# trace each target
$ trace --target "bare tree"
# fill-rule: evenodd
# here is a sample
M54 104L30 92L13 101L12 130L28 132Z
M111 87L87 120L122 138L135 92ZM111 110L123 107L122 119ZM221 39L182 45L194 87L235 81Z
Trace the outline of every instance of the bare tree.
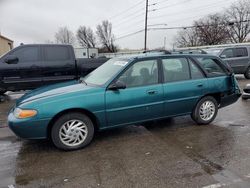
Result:
M219 14L212 14L214 15L210 15L204 18L194 22L194 26L196 31L196 33L198 36L200 45L215 45L219 44L228 43L229 39L230 39L227 27L227 23L224 16Z
M190 29L185 29L178 32L176 39L176 45L179 47L187 47L198 46L199 44L199 39L195 29L193 28L188 28Z
M74 35L72 31L70 31L66 26L64 27L60 27L56 33L55 36L55 42L59 44L69 44L73 45L75 40L74 37Z
M93 30L90 28L85 27L87 26L80 26L78 30L77 29L77 34L76 34L78 41L79 42L81 46L89 48L95 48L96 44L96 40Z
M226 14L226 19L229 24L228 28L231 39L231 42L238 43L245 42L247 39L248 34L249 36L250 30L250 1L248 0L240 0L236 3L233 3L229 9L227 10L226 11L225 16Z
M106 49L107 52L116 52L117 50L117 46L115 46L114 41L114 36L112 32L112 24L107 20L103 21L102 22L102 23L97 26L97 30L96 33L100 42L102 45L104 49Z

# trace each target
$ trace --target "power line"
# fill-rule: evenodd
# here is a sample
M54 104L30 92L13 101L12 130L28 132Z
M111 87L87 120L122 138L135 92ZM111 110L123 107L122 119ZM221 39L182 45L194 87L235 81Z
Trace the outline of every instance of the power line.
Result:
M130 16L129 19L125 19L121 22L117 23L119 24L114 24L114 28L119 28L120 24L121 25L125 26L123 25L128 22L133 21L139 17L140 16L144 15L144 12L138 12L135 14Z
M159 10L168 8L179 5L180 4L186 3L190 1L188 1L184 0L184 1L176 3L175 3L165 6L157 8L156 10ZM191 1L192 1L193 0L191 0Z
M144 31L144 29L140 29L142 30L139 30L135 32L124 35L115 39L116 40L118 40L129 37L130 36L132 36L136 34L140 33Z
M123 14L128 12L136 7L141 4L144 3L145 0L143 0L139 2L128 8L123 11L122 11L119 13L114 15L109 18L110 19L112 20L112 18L115 19L119 18L120 15L124 15ZM114 17L116 18L113 18Z
M144 19L141 19L137 21L135 19L134 21L129 23L129 24L122 25L118 27L115 27L114 31L116 28L116 31L119 27L119 29L130 26L131 25L142 23L143 23ZM137 22L134 22L135 21Z
M181 29L185 29L196 28L210 26L222 26L226 24L208 24L206 25L199 25L193 26L195 25L183 26L176 26L172 27L158 28L150 28L146 29L149 31L160 30L168 30ZM116 38L116 40L118 40L129 37L142 32L144 31L144 29L140 29L142 30L139 30L135 32L124 35L120 37ZM228 22L227 25L230 26L231 26L237 23L241 23L250 22L250 18L249 20L237 21Z
M201 10L203 11L205 9L215 7L215 5L217 6L222 3L224 3L224 1L219 1L218 3L214 4L210 4L197 7L194 7L190 9L186 9L186 10L179 13L177 14L182 14L186 12L189 12L194 13L190 10L196 9L200 9L195 11L198 12L202 11ZM150 19L156 19L164 17L172 16L174 13L170 13L172 14L166 14L152 17L148 18Z

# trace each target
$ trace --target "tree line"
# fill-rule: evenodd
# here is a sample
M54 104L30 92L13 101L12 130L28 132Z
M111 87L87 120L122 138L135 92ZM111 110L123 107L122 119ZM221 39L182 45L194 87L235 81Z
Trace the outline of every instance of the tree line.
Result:
M74 45L77 41L80 46L81 46L85 48L94 48L99 47L99 51L102 52L115 52L117 51L117 47L114 43L114 35L112 32L112 25L109 21L105 20L100 23L102 24L97 25L95 33L90 27L84 26L80 26L76 32L76 35L70 30L65 26L64 27L60 27L56 33L55 34L55 42L61 44L70 44Z
M226 9L221 13L217 13L210 15L198 20L194 21L191 27L185 28L177 33L175 40L177 47L187 47L209 45L214 45L230 43L239 43L246 42L250 39L248 37L250 33L250 0L240 0L237 2L233 3L230 7Z

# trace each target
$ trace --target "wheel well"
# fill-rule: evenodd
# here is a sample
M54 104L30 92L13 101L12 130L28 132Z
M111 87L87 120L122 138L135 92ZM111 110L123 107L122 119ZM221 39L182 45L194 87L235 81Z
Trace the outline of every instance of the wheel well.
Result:
M50 121L47 128L47 138L51 139L51 131L54 124L57 120L60 117L65 114L75 112L81 113L87 115L92 121L94 125L94 129L95 131L99 129L99 122L97 118L94 114L87 110L78 108L73 108L75 109L68 109L61 112L55 115Z
M218 104L218 106L221 102L221 93L215 93L211 94L208 94L203 97L210 96L211 96L215 98Z

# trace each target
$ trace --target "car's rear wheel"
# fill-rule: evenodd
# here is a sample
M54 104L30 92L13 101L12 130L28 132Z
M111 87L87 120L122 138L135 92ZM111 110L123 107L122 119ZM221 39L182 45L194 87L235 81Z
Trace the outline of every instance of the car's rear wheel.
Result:
M197 104L191 115L192 119L198 124L201 125L205 125L211 123L215 118L217 114L218 110L218 104L215 98L210 96L205 96L207 97L203 97Z
M244 74L244 75L246 79L250 79L250 67L248 67L245 73Z
M54 144L57 148L64 150L74 150L82 148L86 146L92 141L94 134L94 125L90 118L84 114L76 112L72 113L68 113L60 117L54 124L51 131L51 137Z

